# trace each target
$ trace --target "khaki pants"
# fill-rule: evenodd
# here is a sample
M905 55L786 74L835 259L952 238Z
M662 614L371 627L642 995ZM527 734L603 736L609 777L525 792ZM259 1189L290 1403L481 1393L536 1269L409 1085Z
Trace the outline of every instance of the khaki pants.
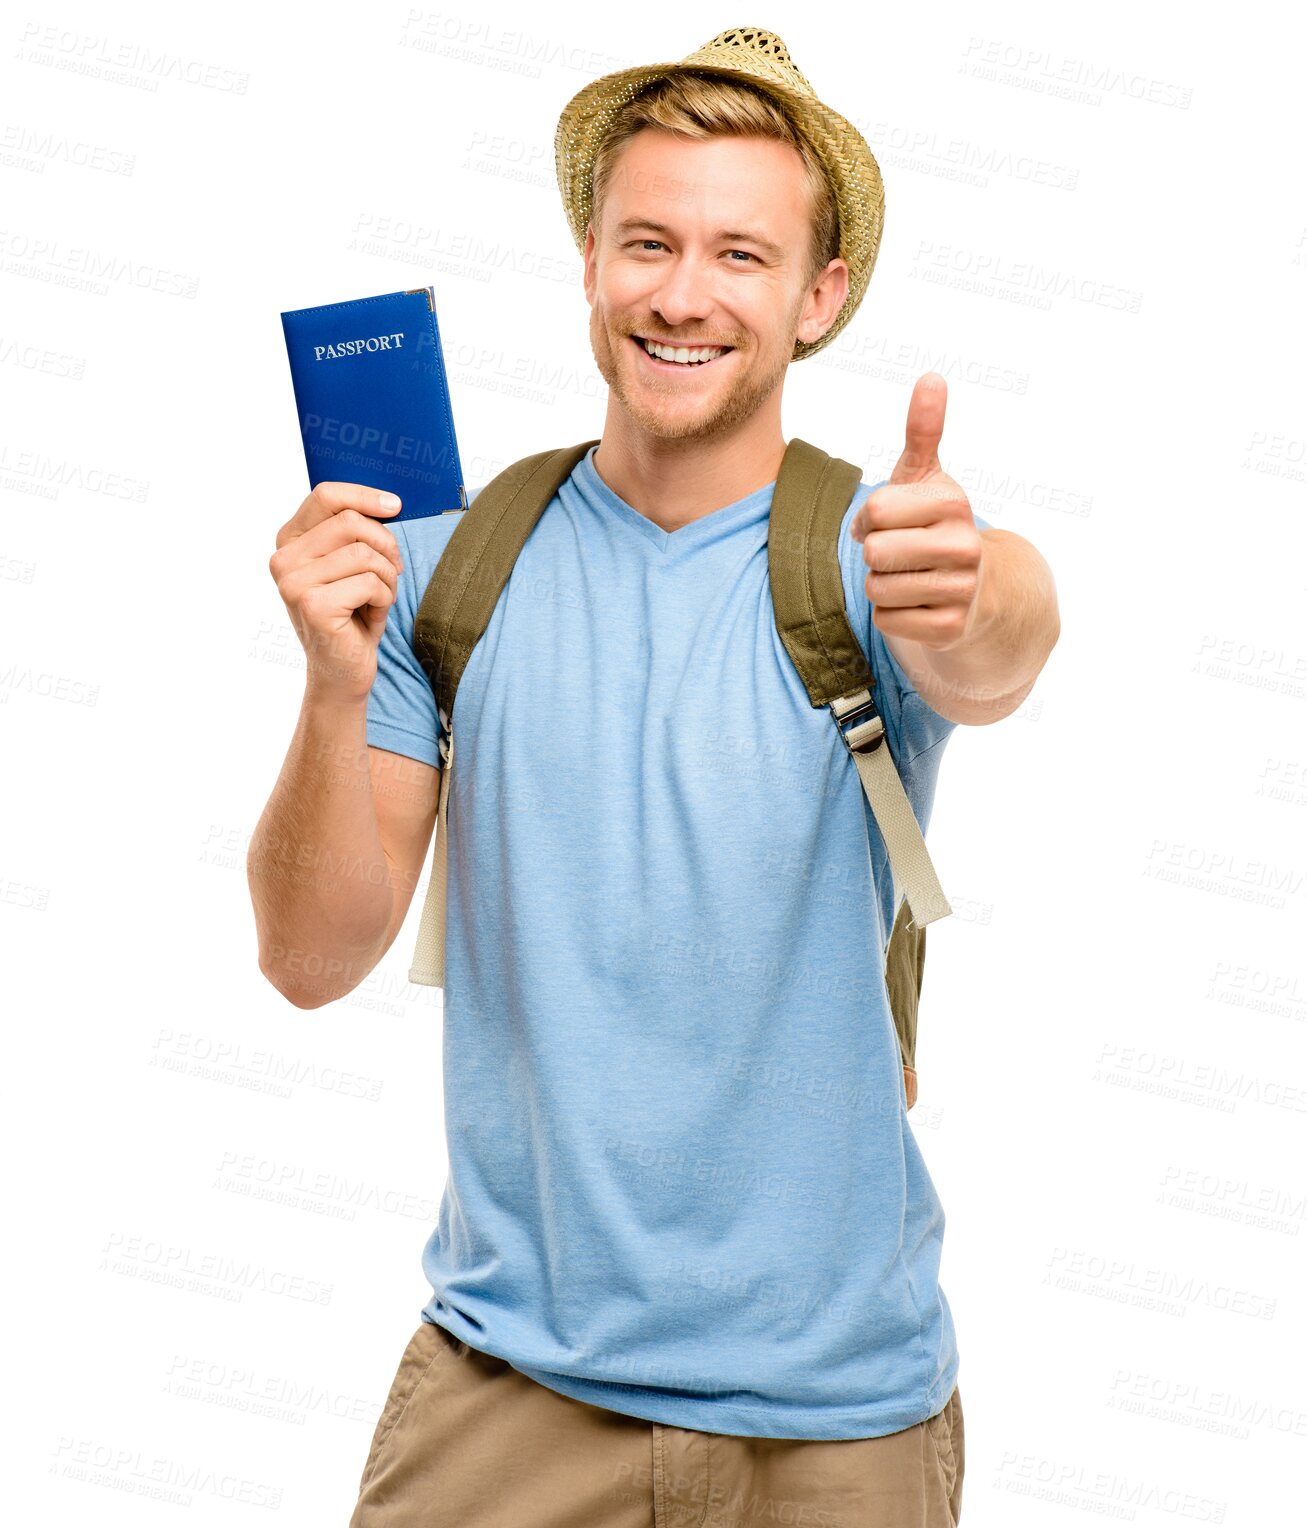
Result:
M958 1388L935 1417L882 1437L827 1441L776 1439L704 1432L628 1416L564 1395L527 1378L504 1360L471 1347L438 1324L423 1321L405 1348L372 1440L349 1528L776 1528L958 1528L964 1465L963 1416Z

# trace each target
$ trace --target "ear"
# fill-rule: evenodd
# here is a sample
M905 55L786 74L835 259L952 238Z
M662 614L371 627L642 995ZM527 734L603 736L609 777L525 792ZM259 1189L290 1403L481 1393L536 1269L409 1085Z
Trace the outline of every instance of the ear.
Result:
M596 239L593 221L588 224L583 250L583 286L587 302L593 307L596 282L596 262L595 247Z
M815 343L835 321L847 296L849 286L847 262L838 257L830 261L813 282L804 306L803 315L797 330L797 337L805 343Z

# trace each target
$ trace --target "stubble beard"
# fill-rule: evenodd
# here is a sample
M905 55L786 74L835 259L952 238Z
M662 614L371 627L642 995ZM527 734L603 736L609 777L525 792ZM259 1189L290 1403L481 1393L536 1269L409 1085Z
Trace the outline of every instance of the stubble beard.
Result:
M595 306L591 311L591 342L596 364L611 393L639 427L651 436L664 440L706 440L726 434L753 416L782 383L793 347L762 372L750 365L747 353L731 363L743 371L724 392L716 392L695 407L678 404L665 410L650 404L649 393L642 387L628 389L623 382L622 367L639 365L639 358L633 354L619 366L613 344L629 349L632 343L627 330L612 335ZM681 388L670 378L667 393L669 400ZM791 317L797 321L797 309Z

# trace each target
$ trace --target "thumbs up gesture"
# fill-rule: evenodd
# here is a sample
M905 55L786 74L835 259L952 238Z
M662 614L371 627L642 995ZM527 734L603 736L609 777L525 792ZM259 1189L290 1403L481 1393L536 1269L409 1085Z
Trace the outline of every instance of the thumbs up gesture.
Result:
M927 372L916 381L909 405L903 450L887 484L873 490L855 513L850 533L863 542L863 557L869 569L865 584L875 623L884 634L907 638L935 651L952 647L969 634L982 580L984 545L965 492L942 468L937 454L945 419L947 383L938 373Z

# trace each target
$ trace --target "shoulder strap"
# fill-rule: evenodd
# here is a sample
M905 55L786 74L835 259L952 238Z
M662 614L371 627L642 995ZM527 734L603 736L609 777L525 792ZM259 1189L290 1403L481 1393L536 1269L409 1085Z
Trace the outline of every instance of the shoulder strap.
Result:
M415 618L412 644L435 693L442 726L450 731L457 688L468 659L487 626L524 543L546 507L582 457L598 440L533 454L509 465L478 492L448 541L429 582Z
M917 1097L915 1046L925 952L926 924L951 912L930 861L925 842L893 762L881 718L873 701L874 677L847 613L838 538L844 515L862 479L859 467L792 437L781 466L769 515L768 556L772 597L778 632L804 683L813 707L827 705L855 762L863 788L883 836L895 881L895 919L885 955L885 982L901 1053L906 1104L910 1110Z
M859 468L795 437L788 444L776 484L769 516L768 554L773 603L778 631L805 685L813 707L828 706L852 757L886 845L898 892L908 901L914 923L922 926L951 912L929 857L924 838L893 761L881 717L873 700L874 681L867 659L847 617L837 533L862 476Z
M872 689L874 681L866 656L848 620L837 543L842 518L862 477L859 468L796 438L790 439L779 471L769 514L768 545L769 576L778 632L816 708L853 692Z
M527 537L567 477L597 439L534 454L507 466L477 493L450 537L423 595L414 622L412 647L433 689L443 731L438 745L442 763L431 882L424 902L409 982L443 988L445 980L445 936L448 872L447 820L454 756L453 715L457 688L469 657L486 628Z

